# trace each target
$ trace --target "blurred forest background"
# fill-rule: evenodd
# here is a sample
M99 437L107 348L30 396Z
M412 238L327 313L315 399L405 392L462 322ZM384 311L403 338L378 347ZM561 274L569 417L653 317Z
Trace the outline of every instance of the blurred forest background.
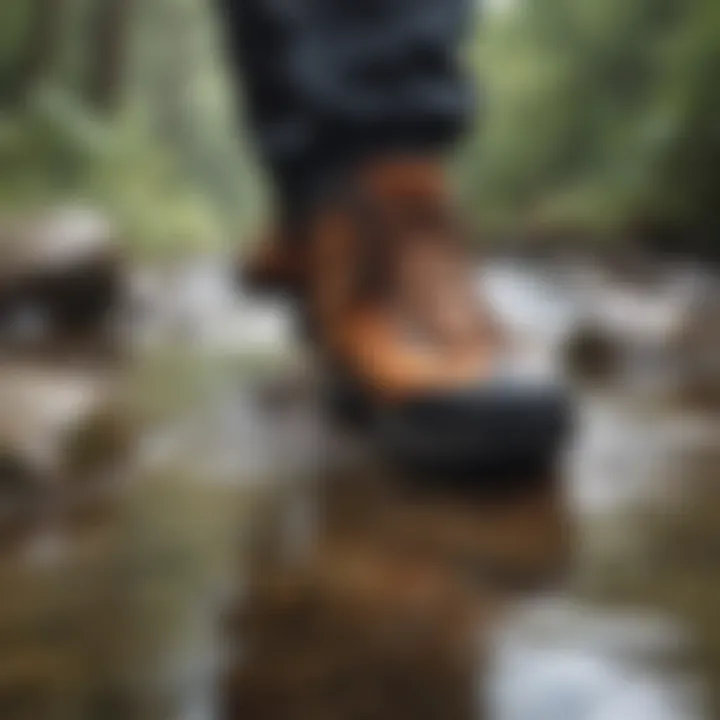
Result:
M720 222L716 208L720 176L720 5L716 0L497 0L478 10L482 20L472 29L468 55L485 99L481 122L458 156L459 171L476 226L486 236L531 242L559 238L588 243L640 240L714 253ZM234 243L259 224L268 204L252 145L240 128L241 100L225 67L217 13L210 0L2 0L0 14L0 212L80 200L101 206L114 218L131 247L152 254Z

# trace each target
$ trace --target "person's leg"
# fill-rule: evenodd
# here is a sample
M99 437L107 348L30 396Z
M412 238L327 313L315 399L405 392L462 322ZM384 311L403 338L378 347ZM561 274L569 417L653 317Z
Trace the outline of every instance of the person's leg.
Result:
M426 153L444 149L455 140L471 114L473 92L458 62L460 41L474 4L469 0L268 0L219 0L225 13L225 22L234 64L245 85L248 114L264 160L271 169L282 211L301 209L323 187L354 164L388 152L407 151Z
M471 265L457 252L460 226L442 159L468 120L472 94L459 64L460 38L474 4L469 0L224 0L238 68L245 71L251 115L263 156L272 169L278 185L285 235L300 236L303 242L281 243L281 278L299 288L312 337L328 367L329 395L344 417L367 420L391 455L419 466L466 466L547 462L565 433L566 413L564 396L545 386L508 380L500 359L500 342L484 311L476 307Z
M296 59L298 39L303 36L304 14L301 2L287 2L283 0L216 0L222 12L220 17L226 37L235 84L242 87L248 120L256 139L262 161L270 172L279 200L289 202L299 184L297 174L300 158L304 156L316 131L311 120L308 103L303 97L302 89L296 75Z

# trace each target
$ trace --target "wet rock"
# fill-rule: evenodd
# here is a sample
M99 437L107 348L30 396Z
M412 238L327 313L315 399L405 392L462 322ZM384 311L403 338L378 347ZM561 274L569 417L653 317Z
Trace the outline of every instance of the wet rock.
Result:
M676 388L676 396L679 401L697 408L714 409L720 408L720 287L716 283L705 287L696 297L685 318L671 338L670 345L677 377Z
M98 332L108 322L122 295L121 261L112 225L105 217L90 209L79 207L68 207L43 212L39 214L0 221L0 338L5 344L38 342L49 338L75 336Z
M0 406L13 409L0 416L0 506L3 510L0 531L10 539L32 535L38 518L48 519L56 511L71 512L75 507L91 505L102 499L98 489L122 467L130 452L129 432L115 409L115 385L113 377L99 371L92 373L86 369L69 369L0 365Z
M9 453L43 477L56 478L64 463L63 455L68 439L73 432L103 407L112 402L114 378L100 370L92 371L87 368L51 368L38 365L30 366L19 363L0 365L0 406L13 409L11 413L4 413L0 419L0 441Z
M680 405L699 410L716 411L720 406L720 374L716 371L697 371L679 381L672 398Z
M605 380L618 372L621 360L621 350L617 339L597 324L587 323L578 326L570 335L566 341L564 349L565 364L570 374L584 380Z
M0 549L14 548L18 542L29 535L36 527L40 518L40 482L38 477L29 466L21 462L9 452L1 452L0 457Z
M668 265L636 245L629 241L601 250L596 253L595 261L601 266L613 283L632 289L643 289L649 291L655 290L662 286L667 278L669 269Z
M136 429L129 414L118 407L116 403L105 402L80 421L69 428L64 438L61 450L61 474L63 482L63 492L66 497L64 512L67 528L76 534L83 533L90 538L114 523L118 510L119 494L122 490L123 481L129 474L137 438Z
M62 464L65 475L69 481L75 482L102 477L125 465L132 452L134 436L131 419L114 407L103 406L97 409L68 431L62 450Z

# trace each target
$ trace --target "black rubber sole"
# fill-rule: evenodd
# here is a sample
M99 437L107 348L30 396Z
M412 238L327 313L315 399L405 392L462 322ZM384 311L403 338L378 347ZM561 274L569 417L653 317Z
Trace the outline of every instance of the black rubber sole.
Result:
M372 403L364 391L346 378L335 376L327 390L326 404L334 421L368 435L383 457L394 465L418 475L468 475L472 477L484 473L496 476L545 472L554 466L571 431L571 402L562 388L550 385L520 385L509 381L447 394L443 393L396 405L380 405Z

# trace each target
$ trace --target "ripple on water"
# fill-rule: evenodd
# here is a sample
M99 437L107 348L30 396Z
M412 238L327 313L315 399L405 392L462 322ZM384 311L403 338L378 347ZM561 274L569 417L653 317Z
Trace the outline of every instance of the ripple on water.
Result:
M660 660L684 654L686 642L680 630L661 618L632 613L604 613L601 609L570 604L560 601L535 607L531 605L512 618L513 625L498 634L495 661L489 685L491 716L497 720L628 720L698 720L705 717L701 690L694 678L686 673L665 670Z

